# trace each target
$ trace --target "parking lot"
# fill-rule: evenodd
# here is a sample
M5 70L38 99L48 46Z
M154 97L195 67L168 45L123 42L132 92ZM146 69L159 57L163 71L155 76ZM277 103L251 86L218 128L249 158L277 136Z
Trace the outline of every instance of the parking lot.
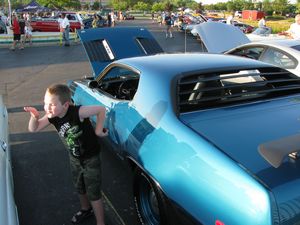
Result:
M51 127L40 133L28 133L27 126L29 116L23 111L23 107L29 105L37 107L41 112L43 108L43 98L45 90L52 83L64 83L69 80L91 74L91 69L83 48L80 43L72 43L71 47L67 48L52 44L48 46L33 46L22 51L18 50L13 52L6 48L0 48L0 92L3 96L9 112L10 130L10 141L12 153L16 203L19 211L20 225L50 225L69 224L72 216L79 208L79 202L70 178L67 154L55 130ZM133 225L138 224L131 193L131 175L129 169L114 155L110 153L109 149L104 149L103 154L103 193L105 205L106 221L108 225ZM201 46L195 39L183 33L175 31L173 39L165 39L164 27L146 20L120 22L117 26L144 26L149 29L167 53L180 52L201 52ZM82 224L95 224L95 219L91 218Z

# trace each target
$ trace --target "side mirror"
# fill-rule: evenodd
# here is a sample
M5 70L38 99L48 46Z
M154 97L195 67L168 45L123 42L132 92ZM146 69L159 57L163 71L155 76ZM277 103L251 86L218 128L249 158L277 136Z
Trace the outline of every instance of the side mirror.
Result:
M99 86L97 81L95 80L91 80L93 81L89 81L88 86L89 88L94 89L98 87Z

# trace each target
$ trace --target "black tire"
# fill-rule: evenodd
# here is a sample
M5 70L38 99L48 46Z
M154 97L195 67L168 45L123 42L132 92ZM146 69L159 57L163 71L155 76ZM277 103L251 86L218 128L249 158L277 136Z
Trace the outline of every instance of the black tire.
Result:
M140 223L144 225L169 225L167 218L167 213L166 206L167 206L165 198L161 190L144 172L137 168L134 175L134 185L133 189L134 195L134 200L136 208Z

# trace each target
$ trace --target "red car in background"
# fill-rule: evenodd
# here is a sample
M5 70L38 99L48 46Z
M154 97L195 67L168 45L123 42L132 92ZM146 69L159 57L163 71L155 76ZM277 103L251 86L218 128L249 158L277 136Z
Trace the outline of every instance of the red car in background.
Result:
M32 29L33 27L33 31L48 32L59 32L60 30L59 31L58 15L54 17L44 18L40 18L38 17L32 18L31 23ZM69 19L70 25L70 32L75 32L75 30L79 29L83 29L84 27L82 20L82 19L79 14L78 14L74 12L62 12L59 14L64 13L66 13L67 18Z

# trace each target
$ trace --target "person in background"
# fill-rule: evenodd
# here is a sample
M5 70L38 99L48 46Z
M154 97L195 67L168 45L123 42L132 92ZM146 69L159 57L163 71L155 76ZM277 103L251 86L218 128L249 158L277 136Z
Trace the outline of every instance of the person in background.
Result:
M227 17L226 22L226 24L231 25L233 24L233 15L231 14Z
M284 35L288 37L289 38L296 39L300 39L300 14L297 14L295 17L295 23L291 24L289 29L286 31L279 33L279 35Z
M60 33L61 31L61 35L63 33L62 24L63 19L62 18L61 13L58 17L58 24L59 28L58 26Z
M108 27L111 27L112 23L112 16L110 11L107 15Z
M266 25L265 16L264 16L259 20L258 25L259 28L263 28L267 26Z
M25 41L25 19L24 21L25 14L22 16L24 17L19 19L20 33L21 36L20 39L21 42L19 43L21 43L20 48L22 50L24 49Z
M32 27L29 20L26 20L25 23L25 38L24 45L28 40L30 47L32 44Z
M112 11L111 14L111 26L114 27L116 23L116 17L114 11Z
M163 21L161 14L159 13L157 17L157 22L159 25L160 27L162 24L162 19Z
M98 18L97 14L95 14L93 15L92 28L97 28L98 26L99 16Z
M166 26L166 38L167 40L168 36L171 38L173 38L172 29L172 23L173 25L172 20L172 18L170 14L171 13L166 13L166 15L164 19Z
M13 14L12 17L12 25L10 29L13 30L13 42L11 48L12 51L14 51L18 43L20 43L21 35L19 23L18 18L16 14Z
M63 39L65 43L64 46L68 47L69 46L70 46L69 36L70 24L68 19L65 13L62 13L62 20L61 24L63 35Z

